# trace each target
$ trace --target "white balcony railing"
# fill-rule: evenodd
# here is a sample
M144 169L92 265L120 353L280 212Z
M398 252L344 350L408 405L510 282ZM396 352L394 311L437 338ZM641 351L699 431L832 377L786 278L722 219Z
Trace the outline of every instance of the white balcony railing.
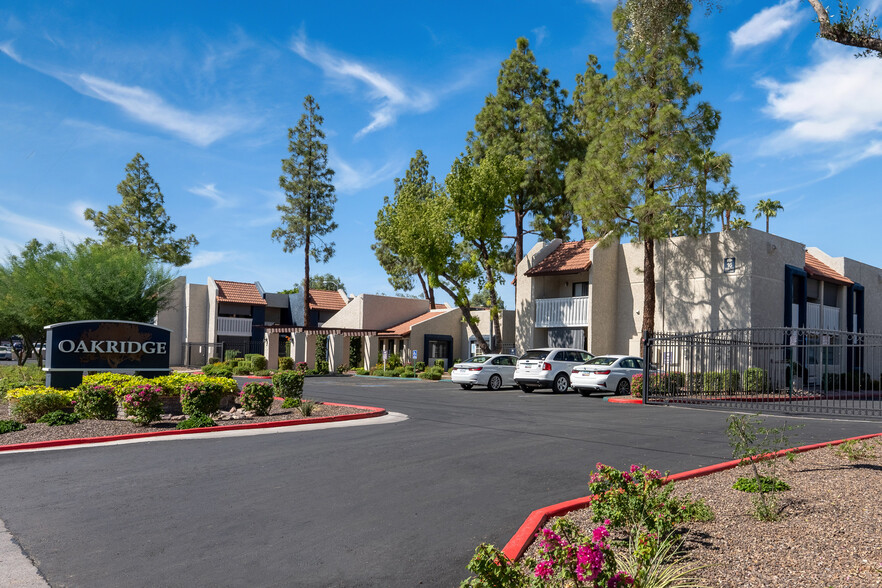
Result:
M588 326L590 313L589 296L542 299L536 300L536 321L535 326L539 328L578 327Z
M252 318L217 317L217 334L221 336L243 336L250 337L252 332Z

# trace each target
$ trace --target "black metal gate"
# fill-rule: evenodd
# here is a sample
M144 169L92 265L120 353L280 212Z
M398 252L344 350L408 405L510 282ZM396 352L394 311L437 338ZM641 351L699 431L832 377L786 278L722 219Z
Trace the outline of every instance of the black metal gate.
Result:
M204 366L208 363L209 359L213 357L223 359L223 343L195 342L185 342L183 345L183 363L186 367L193 368L199 368Z
M643 377L644 402L659 404L683 404L730 408L742 411L850 415L882 418L882 335L800 328L756 328L674 334L660 333L644 335L644 357L648 358Z

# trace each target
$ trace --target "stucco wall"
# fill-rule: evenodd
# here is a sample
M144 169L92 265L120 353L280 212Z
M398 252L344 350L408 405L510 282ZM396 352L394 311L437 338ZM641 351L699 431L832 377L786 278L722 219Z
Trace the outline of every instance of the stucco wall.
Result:
M882 333L882 269L845 257L833 257L814 247L810 247L809 252L821 261L848 278L864 287L864 306L865 314L864 333Z
M442 335L452 337L452 359L464 359L464 354L467 355L468 349L463 347L463 340L461 336L462 318L462 313L458 307L412 326L411 333L405 352L409 357L409 352L415 347L418 351L419 361L426 361L426 350L424 345L425 335Z
M803 244L768 233L752 229L746 229L738 232L748 239L751 256L751 327L784 327L785 297L785 265L803 268L805 264L805 249Z
M192 284L187 284L185 297L187 312L186 340L190 342L210 342L208 328L209 315L208 304L208 288L206 285Z
M591 249L590 256L592 261L589 276L589 326L586 330L586 348L595 355L617 353L616 324L619 302L619 296L617 286L617 273L620 248L617 244L604 247L596 245Z
M183 358L183 343L186 332L186 292L186 279L183 275L174 279L169 306L165 309L157 313L156 324L171 330L170 339L169 359L172 366L181 365Z
M430 305L427 300L398 297L363 294L357 297L363 299L363 307L362 328L369 329L383 330L402 323L410 319L430 311Z
M207 342L217 342L217 320L218 316L217 287L215 282L211 277L207 277L207 293L206 297L207 311Z
M535 307L534 300L545 296L537 292L537 288L541 288L542 279L533 279L525 275L526 271L535 265L558 247L562 242L559 238L548 242L539 242L526 254L516 268L515 346L518 354L536 345L537 336L533 327L535 315ZM541 336L544 345L544 332Z

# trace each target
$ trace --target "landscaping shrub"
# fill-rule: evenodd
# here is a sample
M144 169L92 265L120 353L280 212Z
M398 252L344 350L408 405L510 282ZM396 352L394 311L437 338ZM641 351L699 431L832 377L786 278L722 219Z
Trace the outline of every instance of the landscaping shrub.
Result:
M302 372L306 372L309 368L308 367L308 363L306 362L297 362L296 367L295 369Z
M251 370L247 367L243 366L238 366L234 368L233 367L232 374L240 376L245 375L249 375L251 374Z
M360 336L355 336L350 338L349 347L349 353L348 364L351 366L358 366L362 364L362 340Z
M214 364L221 362L220 358L216 357L212 357L208 358L208 363L209 365Z
M117 399L129 392L132 387L151 381L141 376L135 375L105 372L92 374L83 376L82 385L101 385L112 388Z
M159 386L148 384L142 384L135 387L123 397L121 404L129 419L136 424L141 426L145 426L152 422L159 420L162 413L162 402L161 400L162 390Z
M266 370L267 366L267 361L266 357L260 354L250 354L245 357L250 363L253 371L259 371Z
M82 419L114 420L117 415L117 401L114 387L101 384L81 384L77 389L75 401L75 413Z
M49 388L43 387L44 392L38 392L25 395L18 397L15 401L12 409L12 413L15 418L23 422L35 422L44 415L58 410L70 410L72 403L71 395ZM10 394L14 391L19 389L13 389Z
M687 390L691 393L695 393L703 391L704 379L702 372L689 372L686 377L686 384Z
M317 358L316 363L316 367L313 371L315 375L325 375L329 373L329 365L327 361L323 360L318 360Z
M315 409L316 403L310 400L303 400L300 404L299 409L301 413L305 418L311 416Z
M254 411L256 415L261 416L267 415L274 399L274 390L272 384L260 383L248 383L243 388L239 395L239 402L244 410Z
M60 426L74 424L81 420L74 414L72 414L63 410L57 410L46 414L37 419L37 423L43 423L49 426Z
M45 372L35 365L29 364L22 366L0 366L0 401L6 396L7 391L16 388L31 386L45 386Z
M437 368L441 368L443 374L444 367L444 363L443 359L436 359L434 362L433 367Z
M421 372L425 370L426 368L426 364L421 361L417 361L415 365L415 371L417 372Z
M401 366L399 366L386 371L392 372L391 373L392 377L397 377L404 373L405 369Z
M441 380L443 372L443 368L436 366L434 366L429 368L424 372L421 373L419 377L422 379L433 380Z
M216 364L205 366L202 369L203 374L207 376L223 378L230 378L233 374L233 368L226 363L216 363Z
M304 384L304 373L295 371L287 371L275 374L272 381L277 394L284 398L301 398Z
M198 413L209 414L216 412L219 408L221 398L225 391L217 384L209 382L197 382L193 381L186 384L182 387L180 395L181 403L183 413L191 416Z
M366 375L370 373L367 369L361 367L355 368L356 375Z
M316 365L318 366L319 362L327 361L327 335L316 335L315 342L315 355Z
M744 389L746 392L759 393L766 391L768 389L769 383L766 370L761 368L752 367L745 370L743 377Z
M192 415L187 419L178 423L176 429L180 430L197 428L218 426L217 425L214 420L208 415L200 413L197 413Z
M302 402L300 397L287 397L282 404L282 408L299 408Z
M386 369L393 370L403 365L401 358L398 354L391 353L388 357L386 363Z
M222 396L228 394L234 394L238 392L238 386L235 380L231 378L177 372L166 376L161 376L148 380L144 380L140 383L147 383L159 386L162 390L162 396L180 396L184 386L189 383L201 383L213 384L219 387L222 391Z
M264 370L253 371L253 375L258 376L264 377L273 375L273 372L269 370L264 369Z
M224 359L227 363L228 362L235 359L240 356L240 352L237 350L226 350L224 354Z
M0 420L0 434L18 431L26 429L25 425L15 420Z
M294 366L294 362L292 357L286 356L284 357L280 357L278 361L278 370L283 371L292 370Z
M740 374L735 370L727 370L719 372L707 372L703 374L703 387L705 392L733 392L739 390L740 380Z
M338 366L337 365L336 371L338 374L342 374L350 370L349 365L345 364L344 365Z
M631 391L631 396L635 398L642 398L643 394L643 374L635 374L631 379L630 389Z

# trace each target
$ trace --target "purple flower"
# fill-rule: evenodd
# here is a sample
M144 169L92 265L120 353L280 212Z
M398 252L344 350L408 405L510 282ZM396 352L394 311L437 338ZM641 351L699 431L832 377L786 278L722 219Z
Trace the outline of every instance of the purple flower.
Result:
M534 571L535 577L546 579L551 577L554 573L553 566L553 560L541 560L537 565Z

